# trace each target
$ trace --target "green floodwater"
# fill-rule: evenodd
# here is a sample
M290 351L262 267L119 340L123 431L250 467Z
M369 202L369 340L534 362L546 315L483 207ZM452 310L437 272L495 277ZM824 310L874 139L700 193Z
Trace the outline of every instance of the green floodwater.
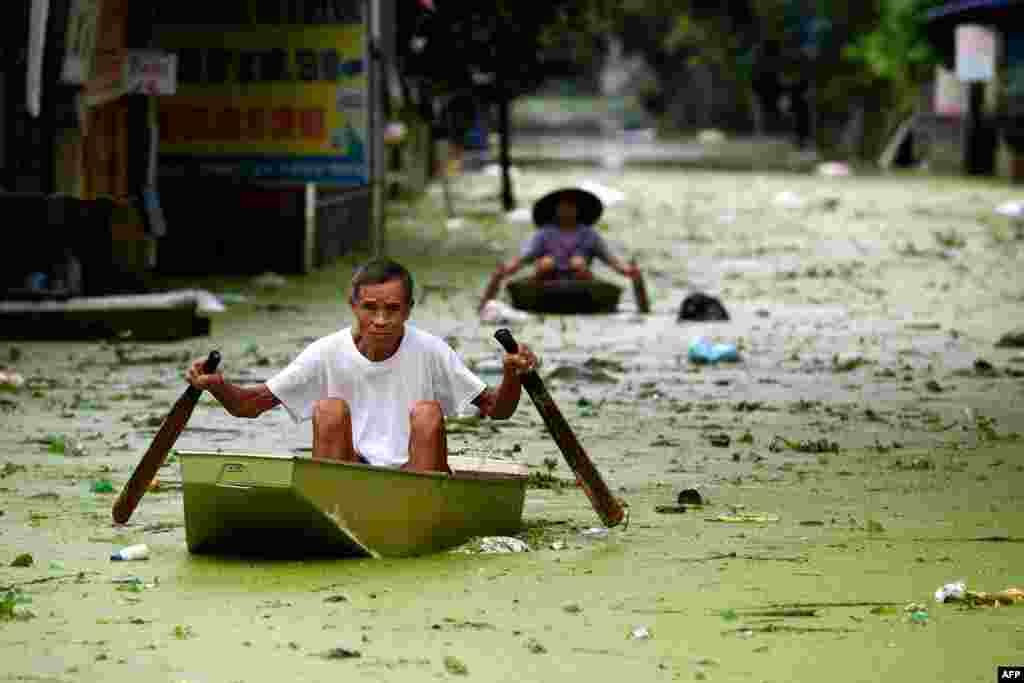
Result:
M244 277L177 283L248 296L214 320L212 337L159 345L37 342L0 345L0 360L30 379L22 390L0 394L0 581L34 618L0 621L0 681L278 681L475 679L501 681L605 680L840 681L989 681L998 666L1024 662L1024 606L973 609L934 602L934 590L956 580L982 592L1022 586L1023 484L1021 351L993 345L1002 334L1024 324L1020 242L991 209L1014 194L1000 185L911 176L897 179L569 169L523 171L515 180L523 207L550 188L590 179L626 193L625 201L608 207L601 227L615 249L639 258L655 308L650 316L636 316L627 286L619 314L604 317L538 318L511 327L544 358L544 371L573 370L576 378L547 384L587 451L630 511L629 525L596 539L583 533L600 523L580 490L530 489L524 517L532 552L507 555L452 553L402 560L273 561L188 555L176 463L160 470L165 490L148 493L126 528L110 526L111 493L93 493L94 482L108 478L119 491L183 384L186 359L220 348L228 376L245 383L265 380L312 339L348 324L345 284L358 257L268 291ZM493 330L472 315L489 272L531 229L498 213L497 179L483 175L454 181L456 220L447 220L439 187L417 204L389 206L389 245L418 278L415 323L447 338L481 372L500 358ZM294 426L280 410L253 421L234 420L204 396L177 445L285 452L310 445L308 425ZM526 396L512 421L453 427L450 450L512 457L540 471L551 457L558 477L570 476ZM720 296L733 317L729 323L680 325L674 319L681 298L696 288ZM743 362L706 368L686 362L686 344L697 333L738 344ZM688 486L700 489L711 505L676 515L655 512ZM111 563L110 552L143 541L153 550L148 562ZM775 437L838 446L807 453L770 447ZM732 512L771 515L764 524L709 521ZM584 372L588 358L603 362L611 381L599 384ZM20 553L32 553L32 567L7 567ZM335 647L361 656L322 658ZM139 585L111 582L131 574Z

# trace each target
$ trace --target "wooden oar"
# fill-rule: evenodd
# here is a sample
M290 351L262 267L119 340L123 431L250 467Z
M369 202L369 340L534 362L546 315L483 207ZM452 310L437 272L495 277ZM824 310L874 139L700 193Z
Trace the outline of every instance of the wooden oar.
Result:
M612 494L549 394L542 380L534 369L521 376L522 385L527 391L566 461L578 478L594 509L607 527L612 527L620 523L624 517L624 510L619 502ZM496 331L494 336L508 353L516 353L519 346L508 329L503 328Z
M637 275L632 279L635 302L640 313L646 314L650 313L650 305L642 273L637 268ZM632 259L631 265L637 267L636 259Z
M482 311L487 302L496 297L500 289L503 279L503 271L500 265L492 275L478 306L478 313Z
M202 392L194 387L189 386L176 401L151 443L145 454L136 467L113 506L112 515L115 522L122 524L127 522L156 475L164 460L188 421ZM211 351L203 367L206 374L214 372L219 364L221 357L219 351Z

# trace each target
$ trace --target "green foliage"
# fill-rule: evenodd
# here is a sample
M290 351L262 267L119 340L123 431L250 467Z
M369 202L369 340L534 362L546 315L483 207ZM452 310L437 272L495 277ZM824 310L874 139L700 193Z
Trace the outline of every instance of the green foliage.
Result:
M914 83L927 76L930 70L940 59L925 34L927 10L943 5L943 0L883 0L878 25L871 31L863 34L844 49L844 57L854 63L863 65L877 78L903 84Z
M399 5L397 42L399 68L404 78L427 84L434 96L468 92L485 101L509 99L531 91L565 63L595 56L598 35L607 28L610 3L606 0L554 0L538 4L508 0L469 3L436 2L436 10L428 11L411 2Z

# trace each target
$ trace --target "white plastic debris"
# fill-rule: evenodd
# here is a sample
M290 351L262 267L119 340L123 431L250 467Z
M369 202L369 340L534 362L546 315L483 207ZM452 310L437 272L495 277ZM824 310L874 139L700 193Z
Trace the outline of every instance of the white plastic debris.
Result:
M145 560L149 558L149 547L145 544L138 544L123 548L109 557L113 561Z
M817 174L821 176L832 177L844 177L853 174L850 168L846 163L840 162L826 162L818 165L816 169Z
M580 532L583 537L588 538L599 539L608 537L609 533L609 529L604 527L591 527Z
M936 602L943 603L949 601L959 601L964 599L966 594L966 585L964 580L953 583L948 583L936 590L935 595Z
M1001 215L1011 218L1024 219L1024 200L1019 201L1007 201L995 208L995 212Z
M480 315L481 321L488 323L501 324L506 324L514 322L523 322L530 319L530 314L510 306L498 300L492 299L487 301L481 310Z
M605 206L608 207L625 201L626 197L625 193L592 180L586 180L579 184L579 188L591 193L598 197Z
M644 626L640 626L635 628L631 630L630 635L630 639L637 640L649 640L652 636L651 632L648 627Z
M504 537L497 536L493 537L483 537L479 539L477 547L479 553L486 554L506 554L524 552L528 552L531 550L528 544L520 539L513 537Z
M8 371L0 370L0 388L7 389L18 389L25 384L25 380L22 375L12 370Z
M778 206L789 209L799 209L805 207L805 200L792 191L784 191L775 196L774 203Z
M528 207L520 207L505 214L505 220L514 223L531 223L533 219L531 209Z

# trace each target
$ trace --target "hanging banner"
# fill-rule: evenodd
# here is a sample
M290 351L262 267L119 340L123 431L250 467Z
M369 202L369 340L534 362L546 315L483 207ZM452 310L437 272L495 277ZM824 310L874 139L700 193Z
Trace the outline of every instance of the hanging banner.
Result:
M962 82L988 82L994 78L996 57L996 39L994 31L985 26L964 24L956 27L955 35L956 45L956 70L958 79Z
M934 72L935 76L934 81L933 102L934 112L939 115L952 116L958 116L963 114L965 107L964 87L961 81L956 77L955 73L940 66L936 66Z
M65 46L65 54L61 74L61 81L68 84L79 85L86 83L92 76L99 8L99 0L72 0L69 9Z
M267 181L306 182L351 186L368 184L367 142L368 134L365 24L361 22L329 25L258 25L233 27L175 26L155 27L158 46L177 55L177 86L175 94L160 100L160 172L167 176L212 175Z

